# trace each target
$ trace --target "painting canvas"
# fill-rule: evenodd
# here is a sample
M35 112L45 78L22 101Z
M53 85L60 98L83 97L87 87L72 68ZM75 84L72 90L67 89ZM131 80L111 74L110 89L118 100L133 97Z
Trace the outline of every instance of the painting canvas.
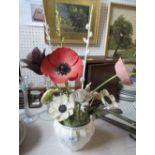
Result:
M87 6L77 5L61 3L59 4L57 4L57 9L62 20L61 23L61 30L64 32L86 32L85 26L88 22L89 18L89 7Z
M118 57L120 56L129 61L133 61L134 62L136 58L136 10L135 6L131 5L122 4L116 3L111 3L109 9L108 20L107 35L106 39L107 38L105 45L106 49L105 48L106 54L106 55L114 57Z

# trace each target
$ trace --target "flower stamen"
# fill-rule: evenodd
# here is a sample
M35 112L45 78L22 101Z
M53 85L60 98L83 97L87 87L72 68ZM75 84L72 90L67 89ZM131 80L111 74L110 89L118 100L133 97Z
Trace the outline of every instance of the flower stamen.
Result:
M60 63L57 68L57 70L58 74L65 75L71 71L71 70L68 64L66 63Z
M64 113L67 109L66 105L60 105L59 107L59 111L62 113Z

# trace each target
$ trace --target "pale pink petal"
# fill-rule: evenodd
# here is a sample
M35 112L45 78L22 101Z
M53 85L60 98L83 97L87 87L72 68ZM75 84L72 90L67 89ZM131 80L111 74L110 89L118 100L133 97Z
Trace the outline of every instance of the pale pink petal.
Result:
M132 84L132 81L131 81L128 73L124 63L123 62L121 58L119 58L115 65L115 68L116 74L118 77L122 82L123 83L128 85Z

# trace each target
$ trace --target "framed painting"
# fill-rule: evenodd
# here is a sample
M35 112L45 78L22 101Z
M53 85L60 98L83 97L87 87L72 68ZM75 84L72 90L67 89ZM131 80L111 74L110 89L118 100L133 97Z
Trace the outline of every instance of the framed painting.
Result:
M44 17L43 8L41 4L31 4L31 11L32 21L35 22L44 22Z
M46 19L49 25L50 29L50 34L52 42L53 43L60 43L56 33L57 25L59 25L56 16L56 8L61 18L61 34L64 38L64 43L71 43L80 44L84 43L83 41L83 37L86 37L87 34L86 25L88 23L90 10L92 5L93 5L92 23L91 30L93 32L93 36L90 41L91 44L96 44L98 39L99 22L100 16L100 0L77 0L79 1L71 0L43 0Z
M136 7L135 5L127 4L122 4L114 2L111 2L109 5L108 12L107 23L106 32L105 47L104 52L105 50L105 55L109 57L118 57L120 56L129 62L135 62L136 60Z

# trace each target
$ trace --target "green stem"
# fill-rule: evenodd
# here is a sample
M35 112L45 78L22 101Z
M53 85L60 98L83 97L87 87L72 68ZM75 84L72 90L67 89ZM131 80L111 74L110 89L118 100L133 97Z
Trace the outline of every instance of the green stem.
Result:
M62 92L61 88L55 83L55 87L59 90L60 94Z
M112 77L102 83L93 90L93 91L97 91L98 90L106 84L111 81L117 77L117 75L113 75Z
M63 47L64 37L62 37L62 35L60 34L61 47ZM61 32L60 32L61 33Z
M80 103L78 103L77 106L77 118L80 123Z
M90 106L91 107L95 98L95 94L91 101Z
M115 75L114 75L110 78L102 83L93 90L93 91L97 91L98 90L106 84L111 81L117 77L116 73ZM136 75L136 73L132 73L130 74L129 75L129 76Z
M69 84L67 80L65 83L65 90L68 96L69 96Z

